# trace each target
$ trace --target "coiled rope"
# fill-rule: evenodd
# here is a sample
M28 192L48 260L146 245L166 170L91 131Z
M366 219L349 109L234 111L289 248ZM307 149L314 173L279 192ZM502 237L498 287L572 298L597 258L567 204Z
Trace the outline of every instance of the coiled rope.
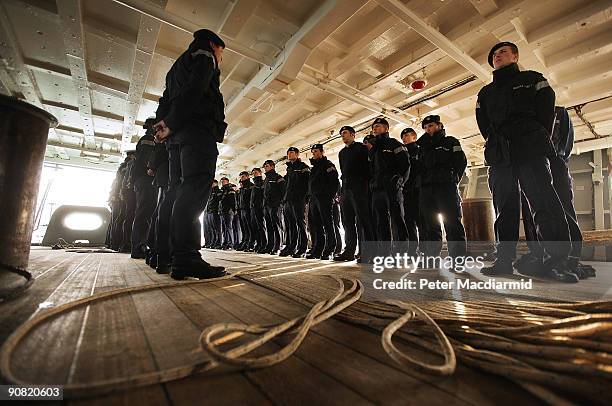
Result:
M268 279L264 282L249 277L249 273L262 268L258 266L248 266L230 275L202 281L176 282L125 288L96 294L41 313L19 327L4 344L0 357L0 369L5 379L14 384L33 385L16 377L11 368L12 355L22 339L35 327L59 315L93 303L132 293L178 286L185 286L237 278L262 286L309 307L309 311L301 316L273 326L220 323L209 326L200 334L200 347L211 359L168 369L125 377L86 383L64 385L64 397L71 398L100 395L129 388L163 383L211 370L222 364L242 368L261 368L279 363L291 356L299 347L311 327L333 316L345 321L381 331L381 343L388 355L408 371L419 371L430 375L447 376L454 373L458 359L466 365L510 379L547 403L568 404L565 394L600 404L610 403L610 383L612 379L612 302L543 303L518 300L502 303L486 301L468 302L446 300L412 303L395 300L368 302L360 300L364 287L359 279L327 275L316 275L334 280L335 287L309 282L307 277L284 281L280 278ZM442 356L442 364L421 361L399 349L393 342L394 336L411 347L417 347ZM288 343L270 354L254 357L246 355L281 335L293 335ZM253 335L229 350L220 348L248 335Z

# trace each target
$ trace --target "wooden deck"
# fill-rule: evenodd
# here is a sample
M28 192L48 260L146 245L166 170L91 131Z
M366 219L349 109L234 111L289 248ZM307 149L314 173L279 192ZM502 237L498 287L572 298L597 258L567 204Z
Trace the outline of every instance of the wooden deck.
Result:
M276 323L304 314L308 309L303 304L243 279L229 279L224 281L153 290L124 296L73 311L40 326L22 341L13 358L13 369L17 375L37 383L79 383L159 370L203 360L205 356L199 348L198 338L202 329L216 322ZM380 333L331 318L313 328L296 353L286 361L268 368L244 371L221 367L207 373L168 383L128 390L105 396L75 400L70 404L108 404L112 403L158 405L173 404L355 404L526 405L539 404L539 400L511 381L459 365L455 374L446 378L436 378L401 368L381 348ZM170 277L157 274L141 260L131 260L127 254L79 253L32 248L30 270L36 277L35 283L24 295L0 306L0 344L21 324L39 311L97 293L119 288L169 282ZM364 281L369 295L374 295L370 281L374 276L357 265L335 264L330 261L298 260L237 252L205 251L207 261L233 268L253 263L261 266L256 277L299 289L301 285L312 282L312 275L334 273L358 276ZM571 286L537 281L532 291L518 293L550 299L611 299L612 267L609 263L597 263L598 277ZM461 276L438 270L438 277L449 279L459 277L484 278L475 271ZM405 299L416 298L425 292L392 292L393 296ZM422 271L414 277L432 277L434 271ZM470 298L493 293L469 292ZM282 344L282 338L271 346ZM404 273L396 271L398 278Z

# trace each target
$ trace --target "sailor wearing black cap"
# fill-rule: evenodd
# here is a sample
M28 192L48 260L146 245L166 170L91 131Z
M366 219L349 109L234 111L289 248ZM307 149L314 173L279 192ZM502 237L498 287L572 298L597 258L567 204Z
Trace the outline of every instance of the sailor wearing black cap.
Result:
M199 217L204 208L211 190L210 186L214 177L218 153L216 142L222 142L227 125L225 122L223 97L220 91L220 73L219 69L225 44L216 34L208 30L199 30L194 33L194 39L187 50L175 61L166 76L166 86L157 111L156 138L160 141L165 141L178 146L169 150L170 165L180 169L181 182L176 191L176 197L171 212L172 278L181 280L187 277L206 278L217 277L225 274L223 267L212 266L202 259L200 252L201 236L201 228Z
M484 155L489 168L489 182L496 214L495 229L498 242L497 259L492 267L483 268L482 272L487 275L513 274L512 262L515 256L519 230L520 206L520 192L524 193L533 217L539 240L548 258L537 273L564 282L577 282L579 278L568 269L567 260L571 246L570 237L563 207L553 186L548 157L555 154L551 139L554 117L555 93L541 73L533 71L521 71L518 66L518 49L514 43L502 42L492 47L488 57L489 64L493 67L493 82L483 87L479 92L476 107L476 119L481 133L486 141Z
M340 195L341 212L345 238L345 247L342 253L334 257L334 261L354 261L358 239L360 250L363 250L364 241L375 241L375 234L371 219L368 195L369 169L368 164L368 149L361 142L355 141L355 129L349 126L343 126L339 131L345 146L339 153L339 159L342 183Z
M396 139L389 137L389 123L383 118L376 118L372 124L373 137L369 141L373 146L369 152L370 176L370 188L372 192L372 208L375 218L377 237L380 242L389 244L392 240L398 242L408 241L407 231L403 216L403 187L408 178L410 170L410 159L406 147ZM393 245L399 250L404 250L408 247L400 247L397 243ZM384 254L392 247L386 246Z
M439 115L429 115L422 121L422 128L426 131L417 141L421 149L421 160L423 167L421 178L420 206L425 230L426 243L424 249L426 256L438 256L442 247L442 234L439 226L441 214L448 243L448 252L451 257L460 257L466 255L466 240L465 231L462 223L461 200L458 189L458 185L464 173L467 163L467 159L459 141L455 137L447 136Z
M131 257L136 259L139 258L145 258L148 252L147 243L147 238L152 215L155 209L156 203L155 187L153 185L153 172L148 171L148 164L153 160L155 151L154 130L155 118L150 117L146 120L143 126L145 133L138 141L136 148L136 159L134 160L133 167L130 173L131 178L130 183L134 186L136 207L132 230Z
M266 160L263 166L265 171L264 190L265 216L267 235L267 247L264 253L276 255L280 248L281 241L280 228L280 212L281 204L285 194L285 179L275 171L275 163L271 160Z
M305 216L306 196L308 192L308 185L310 173L310 168L299 157L300 150L294 146L287 149L287 158L286 187L284 199L284 217L285 229L287 237L285 246L279 255L282 256L287 256L291 255L295 258L300 258L305 254L307 247L307 238Z
M312 165L309 181L309 191L311 196L309 206L309 225L314 238L313 245L310 252L306 257L310 259L328 259L334 252L337 244L332 210L335 196L339 189L338 173L335 165L324 156L323 144L315 144L310 148L313 156L310 160Z
M422 171L422 167L420 159L420 147L417 142L417 132L412 128L406 128L401 131L400 136L403 143L407 150L410 157L410 172L408 180L405 184L403 192L404 202L404 218L408 233L409 247L408 254L414 256L418 248L419 238L424 236L418 234L423 232L423 227L421 219L419 206L420 186L420 176Z
M254 234L255 244L254 251L258 253L264 253L267 249L267 239L265 222L264 189L264 181L262 176L262 172L260 168L253 168L251 172L253 179L253 185L251 189L250 203L251 225Z

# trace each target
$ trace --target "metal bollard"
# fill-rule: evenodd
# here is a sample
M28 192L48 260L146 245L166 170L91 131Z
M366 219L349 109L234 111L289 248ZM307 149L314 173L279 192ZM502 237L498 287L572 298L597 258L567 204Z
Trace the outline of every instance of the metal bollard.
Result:
M55 127L58 120L46 111L11 97L0 95L0 302L5 301L29 287L33 280L32 275L27 270L35 210L44 155L50 126Z

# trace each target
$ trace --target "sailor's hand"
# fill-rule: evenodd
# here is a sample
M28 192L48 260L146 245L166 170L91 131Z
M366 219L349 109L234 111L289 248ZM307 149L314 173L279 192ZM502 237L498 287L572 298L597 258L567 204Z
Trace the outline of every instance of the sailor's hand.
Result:
M157 123L154 125L155 133L155 141L159 143L164 142L170 136L172 132L170 128L167 127L163 119L161 121Z

